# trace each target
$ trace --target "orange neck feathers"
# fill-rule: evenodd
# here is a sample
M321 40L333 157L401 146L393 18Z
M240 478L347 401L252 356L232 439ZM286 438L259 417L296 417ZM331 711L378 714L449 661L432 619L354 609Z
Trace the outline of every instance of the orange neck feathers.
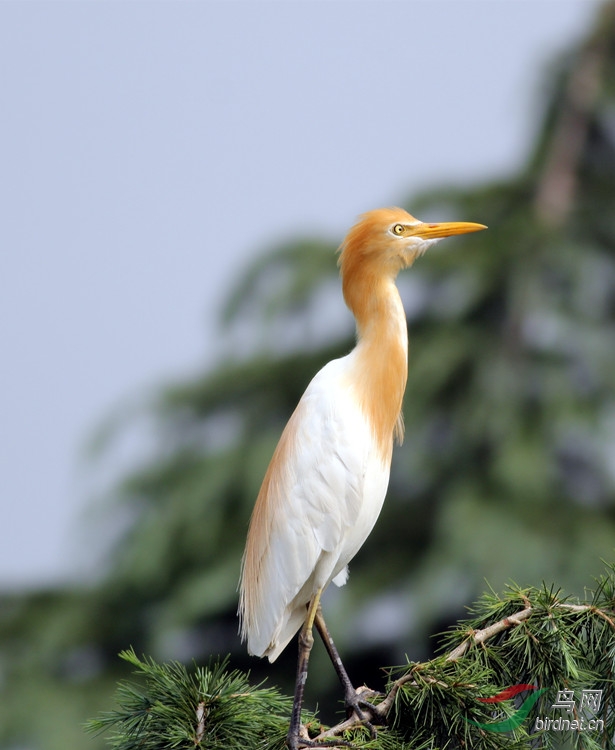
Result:
M407 377L407 330L404 309L394 281L399 270L407 265L407 260L390 250L393 244L387 234L388 225L399 219L400 209L386 209L367 214L348 234L341 248L340 265L344 298L355 317L357 328L357 345L353 353L354 359L351 378L357 399L374 432L379 451L384 461L390 461L394 435L401 441L403 436L402 405ZM409 221L415 220L407 214Z

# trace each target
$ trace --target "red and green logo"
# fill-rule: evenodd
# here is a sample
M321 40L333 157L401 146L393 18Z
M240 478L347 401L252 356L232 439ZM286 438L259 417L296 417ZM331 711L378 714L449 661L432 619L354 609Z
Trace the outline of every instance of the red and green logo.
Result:
M498 732L507 732L518 728L527 717L530 711L546 688L539 689L536 685L526 684L520 684L509 687L496 695L488 698L478 698L481 702L495 704L513 698L520 693L527 690L535 691L530 694L513 714L504 720L497 722L481 723L466 719L467 722L487 731Z

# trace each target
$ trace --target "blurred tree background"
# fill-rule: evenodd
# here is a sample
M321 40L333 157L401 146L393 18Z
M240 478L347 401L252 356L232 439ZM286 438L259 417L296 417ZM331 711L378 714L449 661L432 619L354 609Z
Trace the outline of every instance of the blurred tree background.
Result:
M586 40L554 64L533 149L520 172L497 183L435 189L402 204L424 220L471 220L488 224L489 231L439 246L398 279L410 328L410 371L405 403L406 441L394 454L390 491L378 525L352 565L349 584L324 599L328 622L354 681L381 687L380 667L430 656L433 636L462 615L488 583L498 591L511 579L524 586L548 582L577 595L604 569L600 558L612 561L615 539L615 3L605 4ZM263 474L282 429L307 383L321 365L353 347L354 327L342 305L335 261L336 242L303 236L274 249L254 265L229 297L220 333L244 352L187 382L170 384L146 407L157 443L148 460L128 474L108 499L108 512L130 518L112 550L102 579L86 588L1 596L0 603L0 746L51 750L102 745L104 740L83 735L83 722L109 706L117 679L126 675L117 653L130 646L155 658L205 662L211 654L231 654L231 663L288 691L294 677L295 651L290 647L275 665L248 658L237 636L237 579L248 520ZM335 702L339 691L321 648L316 648L308 687L307 706ZM131 420L115 425L100 439L99 452L111 449Z

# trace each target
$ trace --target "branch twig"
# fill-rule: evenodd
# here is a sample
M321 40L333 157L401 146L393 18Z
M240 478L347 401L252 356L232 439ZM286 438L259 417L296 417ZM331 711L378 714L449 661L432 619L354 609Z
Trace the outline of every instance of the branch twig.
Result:
M500 633L520 625L532 615L535 609L525 598L525 608L480 630L471 630L463 641L446 656L445 662L453 662L459 660L473 646L482 644ZM415 686L419 686L415 676L420 665L415 665L410 671L395 681L382 701L374 705L374 711L369 710L370 703L366 700L365 716L373 724L380 725L383 719L387 719L400 688L409 683ZM324 748L328 747L326 742L348 731L362 726L364 722L354 713L353 715L327 730L320 733L313 741L320 744ZM604 619L615 631L615 621L604 611L593 605L576 605L561 602L555 604L555 608L564 609L577 613L590 612ZM364 686L357 689L357 693L365 698L381 695ZM425 675L421 680L448 687L444 682ZM332 743L330 747L340 747Z

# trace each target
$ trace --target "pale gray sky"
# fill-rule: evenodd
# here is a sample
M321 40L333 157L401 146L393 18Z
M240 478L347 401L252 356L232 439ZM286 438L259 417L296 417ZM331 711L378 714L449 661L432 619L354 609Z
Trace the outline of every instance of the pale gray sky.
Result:
M480 180L514 171L524 157L537 124L549 61L586 31L600 3L593 0L457 0L253 2L9 2L0 2L0 337L2 356L0 399L1 587L48 582L66 577L88 563L75 522L88 499L78 457L89 433L119 401L208 362L223 348L215 323L220 301L246 262L273 241L305 230L321 231L337 241L360 211L405 200L408 195L438 181Z

